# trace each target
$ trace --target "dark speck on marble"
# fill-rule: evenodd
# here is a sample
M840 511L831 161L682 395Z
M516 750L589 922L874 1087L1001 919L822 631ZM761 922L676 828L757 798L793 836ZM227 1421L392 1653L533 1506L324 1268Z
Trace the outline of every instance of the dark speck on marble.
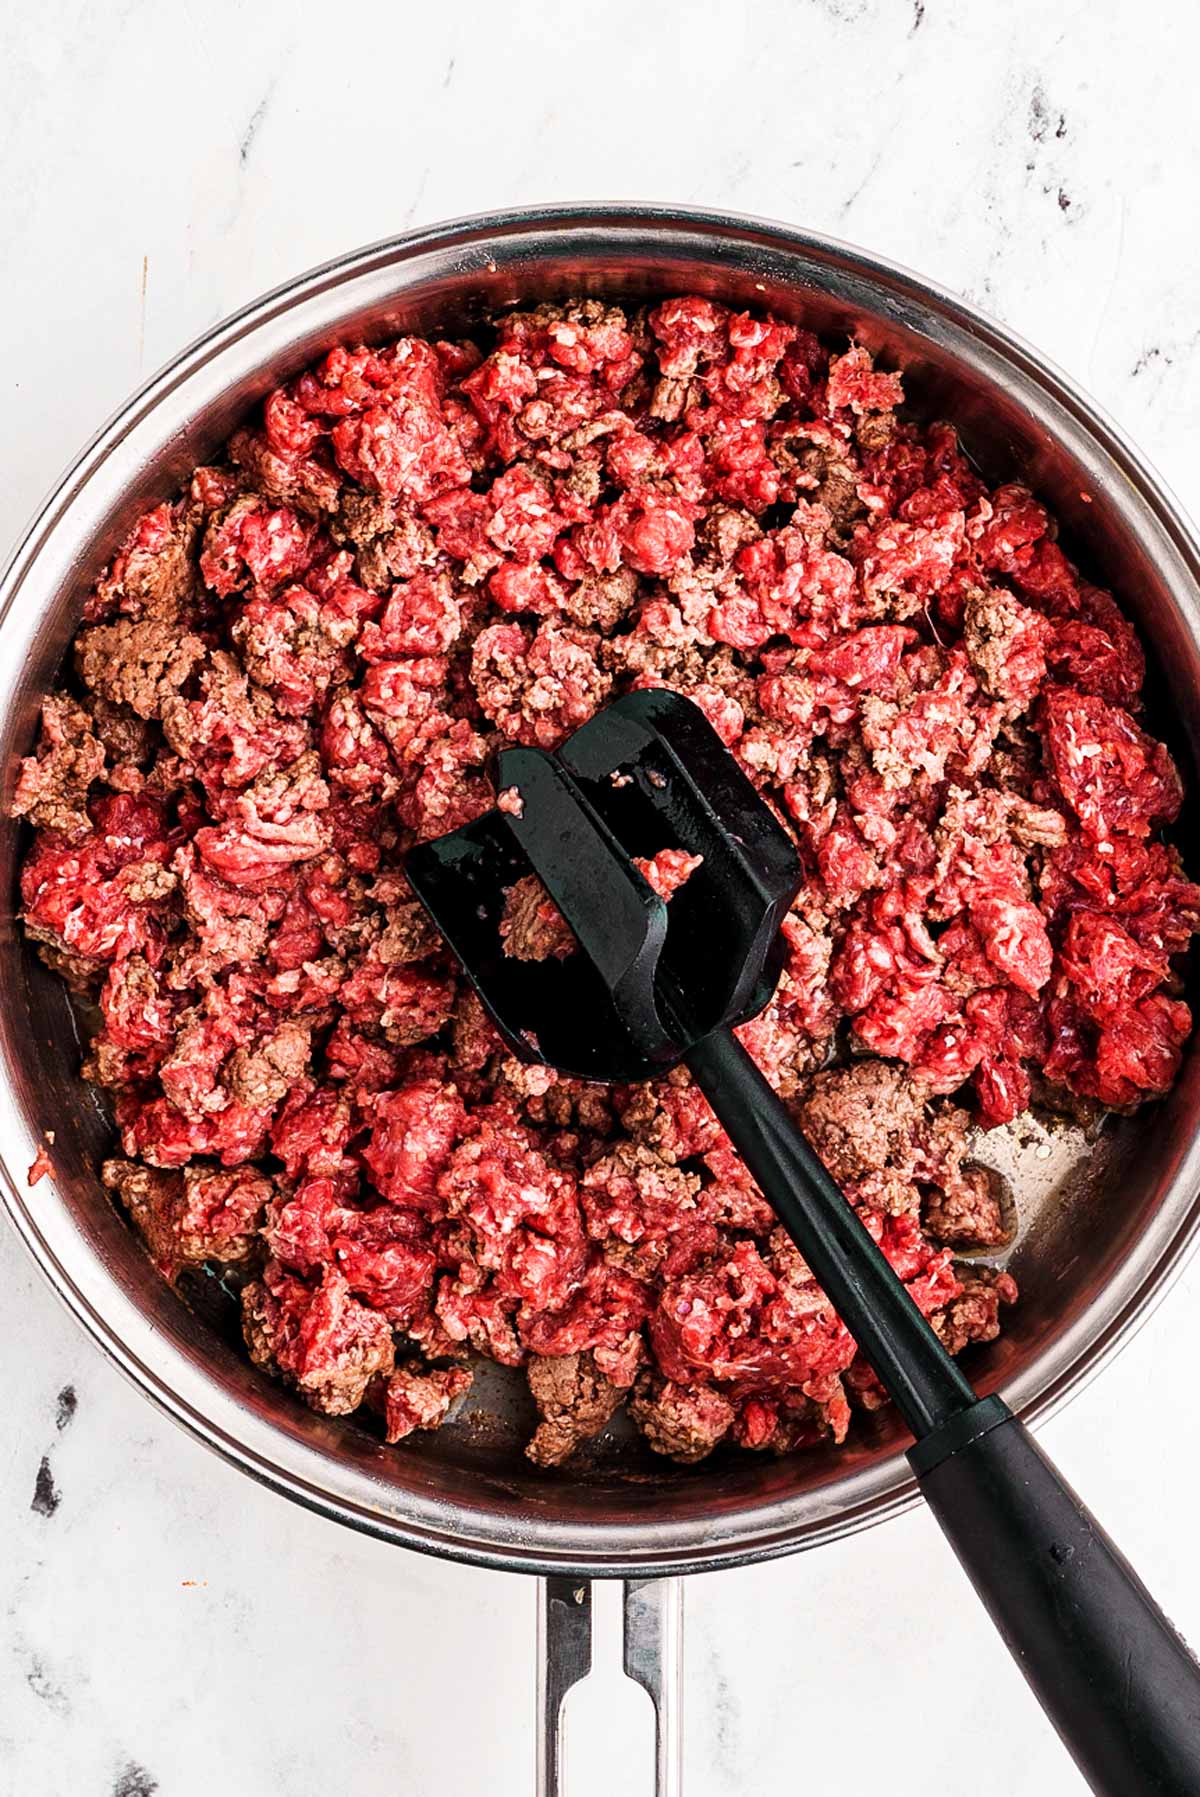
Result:
M722 1770L731 1778L735 1777L744 1757L741 1736L739 1707L735 1693L716 1652L711 1650L709 1657L711 1681L710 1715L715 1734L715 1753Z
M144 1768L130 1761L119 1775L112 1788L111 1797L153 1797L159 1790L159 1783Z
M1051 132L1052 116L1045 92L1040 84L1035 84L1030 99L1028 121L1028 135L1034 142L1039 144L1047 140ZM1058 141L1067 135L1067 123L1065 113L1059 111L1053 122L1053 137Z
M1159 367L1168 368L1173 366L1176 358L1175 345L1170 349L1166 349L1154 343L1143 350L1130 370L1131 376L1136 377L1152 368ZM1191 348L1200 338L1200 332L1196 332L1186 347Z
M68 1694L39 1657L35 1655L30 1658L26 1671L26 1683L35 1696L56 1714L64 1717L68 1715L71 1707Z
M57 1396L55 1421L57 1430L62 1433L74 1419L78 1406L78 1397L73 1384L66 1384Z
M59 1507L61 1500L61 1494L56 1486L48 1457L43 1456L36 1476L34 1492L30 1507L33 1512L48 1518L53 1517Z
M239 145L239 160L243 166L248 162L252 147L266 115L271 98L274 84L267 90L252 114Z

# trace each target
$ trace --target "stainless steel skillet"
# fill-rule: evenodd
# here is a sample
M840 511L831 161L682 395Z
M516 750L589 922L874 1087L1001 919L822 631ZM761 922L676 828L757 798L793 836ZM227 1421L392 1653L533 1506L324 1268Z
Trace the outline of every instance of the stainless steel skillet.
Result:
M1166 490L1110 424L1043 360L961 302L861 252L757 221L646 207L536 210L441 225L347 257L262 298L182 354L119 413L71 469L32 525L0 585L0 730L6 778L30 739L37 703L73 633L85 585L146 501L168 494L269 386L347 336L451 329L516 300L594 291L636 297L693 289L739 304L761 304L823 330L851 330L906 369L909 397L919 409L951 417L991 479L1020 474L1048 498L1084 563L1102 574L1137 618L1157 662L1156 721L1194 778L1200 734L1200 549ZM913 1498L899 1427L886 1419L842 1449L769 1463L747 1455L677 1469L616 1438L570 1475L539 1475L520 1454L529 1421L522 1396L498 1377L485 1379L468 1415L418 1446L388 1451L363 1433L312 1415L253 1373L217 1318L182 1304L159 1281L93 1175L106 1127L77 1078L69 1012L59 985L26 954L11 921L16 833L0 825L4 904L0 956L0 1142L7 1209L49 1278L86 1327L150 1397L244 1470L324 1514L403 1544L476 1562L567 1576L571 1594L595 1575L639 1580L768 1557L832 1538L890 1514ZM1181 1263L1200 1216L1200 1094L1195 1054L1170 1099L1089 1143L1073 1130L1015 1132L987 1149L1013 1179L1023 1224L1012 1259L1024 1297L1005 1337L973 1360L972 1376L1035 1421L1072 1390L1129 1334ZM23 1175L46 1128L55 1130L56 1181L28 1191ZM672 1611L669 1594L640 1588L630 1594L631 1613L644 1622Z

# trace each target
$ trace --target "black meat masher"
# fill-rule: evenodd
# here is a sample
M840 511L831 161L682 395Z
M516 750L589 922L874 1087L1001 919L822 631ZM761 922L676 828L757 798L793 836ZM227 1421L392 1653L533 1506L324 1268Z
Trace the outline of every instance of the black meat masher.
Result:
M1122 1556L999 1395L978 1398L733 1030L768 1004L782 969L781 926L804 875L791 835L750 783L696 704L667 689L647 689L618 699L571 735L555 753L519 745L499 752L495 778L507 806L412 850L405 865L413 888L465 970L505 1040L519 1056L586 1079L620 1083L659 1075L681 1060L690 1069L738 1151L916 1438L908 1457L921 1489L1028 1680L1093 1789L1113 1797L1142 1793L1200 1794L1200 1666ZM575 935L578 951L537 963L507 956L500 928L508 889L536 873ZM631 859L678 848L703 859L668 905L653 891Z

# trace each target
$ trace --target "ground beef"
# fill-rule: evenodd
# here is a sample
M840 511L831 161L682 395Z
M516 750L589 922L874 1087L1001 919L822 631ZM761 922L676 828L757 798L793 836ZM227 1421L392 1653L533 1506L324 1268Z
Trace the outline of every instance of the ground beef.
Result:
M138 790L143 782L143 770L153 757L157 744L153 725L137 716L128 706L113 703L95 692L84 695L84 706L92 721L92 729L109 759L108 783L118 790Z
M703 857L680 850L665 849L650 857L633 857L633 863L658 897L667 901L681 888L702 863Z
M110 625L96 626L80 633L75 646L80 675L86 688L113 704L125 704L141 719L161 718L164 699L183 686L206 653L202 640L171 623L149 620L138 622L122 619Z
M994 698L1010 701L1017 712L1025 709L1045 678L1046 666L1044 647L1049 630L1045 619L1004 590L977 589L968 596L963 610L964 645L971 667L985 693Z
M1009 1274L980 1270L964 1274L959 1293L942 1309L932 1315L931 1322L948 1350L956 1354L971 1343L993 1341L1000 1333L1000 1307L1002 1303L1014 1303L1017 1297L1016 1283Z
M923 1117L928 1092L900 1066L873 1059L815 1075L796 1114L805 1133L834 1177L844 1186L858 1178L892 1167L901 1172L909 1169L913 1136Z
M394 1372L368 1394L368 1400L383 1409L385 1441L393 1445L416 1430L432 1430L440 1427L453 1403L468 1391L473 1380L470 1370L461 1366L431 1368L418 1358L397 1366Z
M251 1167L230 1171L194 1164L182 1172L162 1170L132 1162L110 1160L102 1166L104 1185L118 1194L142 1233L160 1271L172 1281L184 1267L202 1265L206 1260L237 1265L252 1259L259 1247L259 1231L274 1191L273 1181Z
M392 1329L382 1314L354 1297L344 1276L328 1265L316 1287L270 1266L264 1280L248 1283L243 1292L244 1333L252 1360L261 1367L278 1371L312 1407L330 1415L348 1415L360 1407L374 1379L393 1372L395 1353Z
M12 803L13 814L26 817L35 828L54 831L69 841L88 835L92 823L85 806L92 786L103 777L106 763L105 749L93 731L92 722L84 708L65 694L50 694L43 701L38 755L23 760Z
M940 1244L974 1248L1003 1246L1010 1233L998 1178L984 1168L967 1163L970 1119L967 1112L943 1098L936 1098L902 1066L872 1059L816 1074L797 1108L797 1118L822 1159L853 1201L894 1215L921 1210L925 1234Z
M686 1387L646 1374L639 1382L629 1402L630 1415L654 1451L686 1464L705 1458L732 1428L736 1413L733 1403L715 1388L701 1384Z
M577 946L574 935L538 877L532 874L523 877L507 890L499 928L504 954L517 960L538 962L553 958L562 959L574 952Z
M965 1248L994 1248L1005 1243L1010 1233L997 1177L985 1168L978 1167L959 1171L942 1190L935 1190L922 1211L925 1232L938 1241Z
M229 1086L235 1098L249 1105L270 1108L282 1101L307 1070L311 1059L311 1030L305 1025L285 1020L274 1032L251 1046L236 1049L229 1063Z
M954 1351L994 1336L1017 1290L1008 1274L953 1258L1007 1244L1005 1194L969 1153L974 1130L1007 1123L1038 1097L1094 1116L1159 1097L1174 1081L1192 1017L1179 995L1179 960L1200 924L1200 896L1164 833L1180 807L1179 776L1141 714L1142 651L1115 600L1079 575L1042 504L1022 485L986 486L946 424L901 416L902 380L853 345L695 296L630 314L595 299L508 314L482 343L414 340L340 347L278 389L179 499L148 509L88 595L67 689L49 695L12 803L33 829L20 880L25 928L47 962L90 1001L86 1072L111 1095L124 1154L103 1170L168 1279L203 1262L241 1267L251 1357L330 1415L373 1408L389 1441L439 1424L469 1383L471 1353L525 1370L542 1415L531 1457L557 1465L622 1402L655 1450L694 1461L721 1442L772 1453L846 1436L853 1408L879 1405L880 1388L686 1072L612 1091L514 1061L416 905L402 870L407 849L492 807L491 753L510 740L552 749L614 694L666 684L692 697L797 840L806 882L783 929L784 967L772 1003L740 1032L922 1310ZM571 952L571 938L542 888L527 879L508 894L505 947L529 959ZM695 869L669 848L638 865L664 899Z
M526 1450L529 1458L542 1467L556 1466L568 1458L580 1443L590 1440L606 1425L626 1393L598 1369L591 1353L583 1352L566 1355L535 1357L528 1367L528 1382L542 1419Z
M144 618L175 619L191 611L197 587L197 533L204 508L194 494L173 504L161 504L144 514L90 595L87 607L88 618L107 618L118 614L137 620ZM195 484L204 485L201 477L213 471L200 470Z

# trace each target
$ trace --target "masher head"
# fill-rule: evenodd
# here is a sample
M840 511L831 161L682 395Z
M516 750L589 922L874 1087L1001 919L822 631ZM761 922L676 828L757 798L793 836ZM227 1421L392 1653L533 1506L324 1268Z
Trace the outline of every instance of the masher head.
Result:
M413 889L468 975L505 1041L519 1057L591 1080L625 1082L662 1074L720 1025L742 1023L766 1006L783 965L780 927L802 881L802 868L791 836L747 778L697 705L668 689L646 689L616 700L568 738L553 755L529 746L504 749L496 759L496 788L517 794L511 809L492 811L462 828L411 850L404 865ZM501 929L508 891L535 873L574 934L578 948L562 957L523 961L506 952ZM631 861L670 848L702 859L668 904L658 896Z

